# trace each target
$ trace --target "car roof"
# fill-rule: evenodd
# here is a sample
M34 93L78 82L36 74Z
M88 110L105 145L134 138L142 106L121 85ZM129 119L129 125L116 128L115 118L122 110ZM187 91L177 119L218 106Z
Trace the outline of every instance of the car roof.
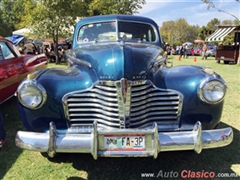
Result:
M100 15L98 16L93 16L84 18L80 20L77 24L84 24L93 22L104 21L108 21L125 20L132 21L147 22L153 24L155 24L157 26L156 22L149 18L141 16L131 15Z
M131 21L143 23L148 23L154 26L157 30L158 26L155 21L149 18L141 16L131 15L99 15L97 16L93 16L84 18L80 20L79 20L75 27L75 30L79 28L81 26L87 24L100 22L113 21Z
M77 33L81 26L88 24L95 23L105 22L109 21L123 21L136 22L150 24L157 30L159 29L159 27L155 21L147 17L134 15L127 15L118 14L114 15L102 15L87 17L80 20L79 20L74 29L74 37L75 37ZM160 35L158 31L157 31L159 38L158 42L155 44L161 47ZM72 47L76 47L75 46L77 43L75 38L74 39L73 37L72 43Z

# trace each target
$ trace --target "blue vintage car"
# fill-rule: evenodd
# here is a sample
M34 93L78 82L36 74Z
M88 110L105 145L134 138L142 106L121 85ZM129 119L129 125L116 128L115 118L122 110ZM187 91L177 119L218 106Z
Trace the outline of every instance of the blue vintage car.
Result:
M16 145L21 148L46 153L52 158L57 153L91 153L94 159L101 157L143 157L152 156L156 159L160 151L170 151L193 150L199 153L204 149L226 146L232 142L233 134L232 128L217 129L215 128L220 122L227 87L225 81L209 67L193 66L180 66L168 67L167 57L162 48L161 39L158 26L154 21L149 18L129 15L104 15L85 18L76 24L71 49L66 56L70 67L66 69L53 68L35 72L29 75L18 87L17 94L22 121L27 131L18 131L16 135Z

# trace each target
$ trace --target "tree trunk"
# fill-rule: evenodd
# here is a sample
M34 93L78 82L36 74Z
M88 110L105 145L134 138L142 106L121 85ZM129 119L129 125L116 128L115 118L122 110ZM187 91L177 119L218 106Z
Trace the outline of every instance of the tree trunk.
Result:
M60 64L59 56L58 45L58 30L56 30L55 38L56 42L55 41L56 47L55 51L56 50L55 54L56 56L56 64Z
M239 46L238 59L237 64L240 64L240 43Z
M56 64L60 64L59 60L59 56L58 49L56 46L56 50L54 52L56 60Z
M55 62L56 64L60 64L59 58L58 47L58 39L57 38L53 38L54 40L53 39L54 43L54 48Z
M54 51L55 59L55 63L58 64L60 63L59 60L58 56L59 58L58 53L58 43L56 42L54 42Z

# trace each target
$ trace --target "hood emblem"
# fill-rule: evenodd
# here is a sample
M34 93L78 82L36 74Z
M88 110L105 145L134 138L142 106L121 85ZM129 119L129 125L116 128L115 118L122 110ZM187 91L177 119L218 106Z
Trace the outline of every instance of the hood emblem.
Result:
M124 105L126 103L127 95L128 91L127 93L128 89L128 83L127 79L123 78L121 80L121 92L122 98Z
M129 124L130 115L131 103L131 90L132 82L127 80L128 79L123 78L119 80L121 81L117 81L116 84L117 89L118 93L118 97L119 117L120 128L124 129L125 127L126 129L126 125Z

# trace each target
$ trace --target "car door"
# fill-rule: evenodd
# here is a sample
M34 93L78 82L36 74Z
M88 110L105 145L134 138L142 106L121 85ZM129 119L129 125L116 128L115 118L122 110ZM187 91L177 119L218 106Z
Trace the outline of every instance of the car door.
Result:
M23 64L23 59L22 57L17 55L11 47L7 41L0 41L0 103L11 97L15 92L17 88L19 83L18 80L18 75L19 75L18 70L19 68L17 67L22 65L20 64Z

